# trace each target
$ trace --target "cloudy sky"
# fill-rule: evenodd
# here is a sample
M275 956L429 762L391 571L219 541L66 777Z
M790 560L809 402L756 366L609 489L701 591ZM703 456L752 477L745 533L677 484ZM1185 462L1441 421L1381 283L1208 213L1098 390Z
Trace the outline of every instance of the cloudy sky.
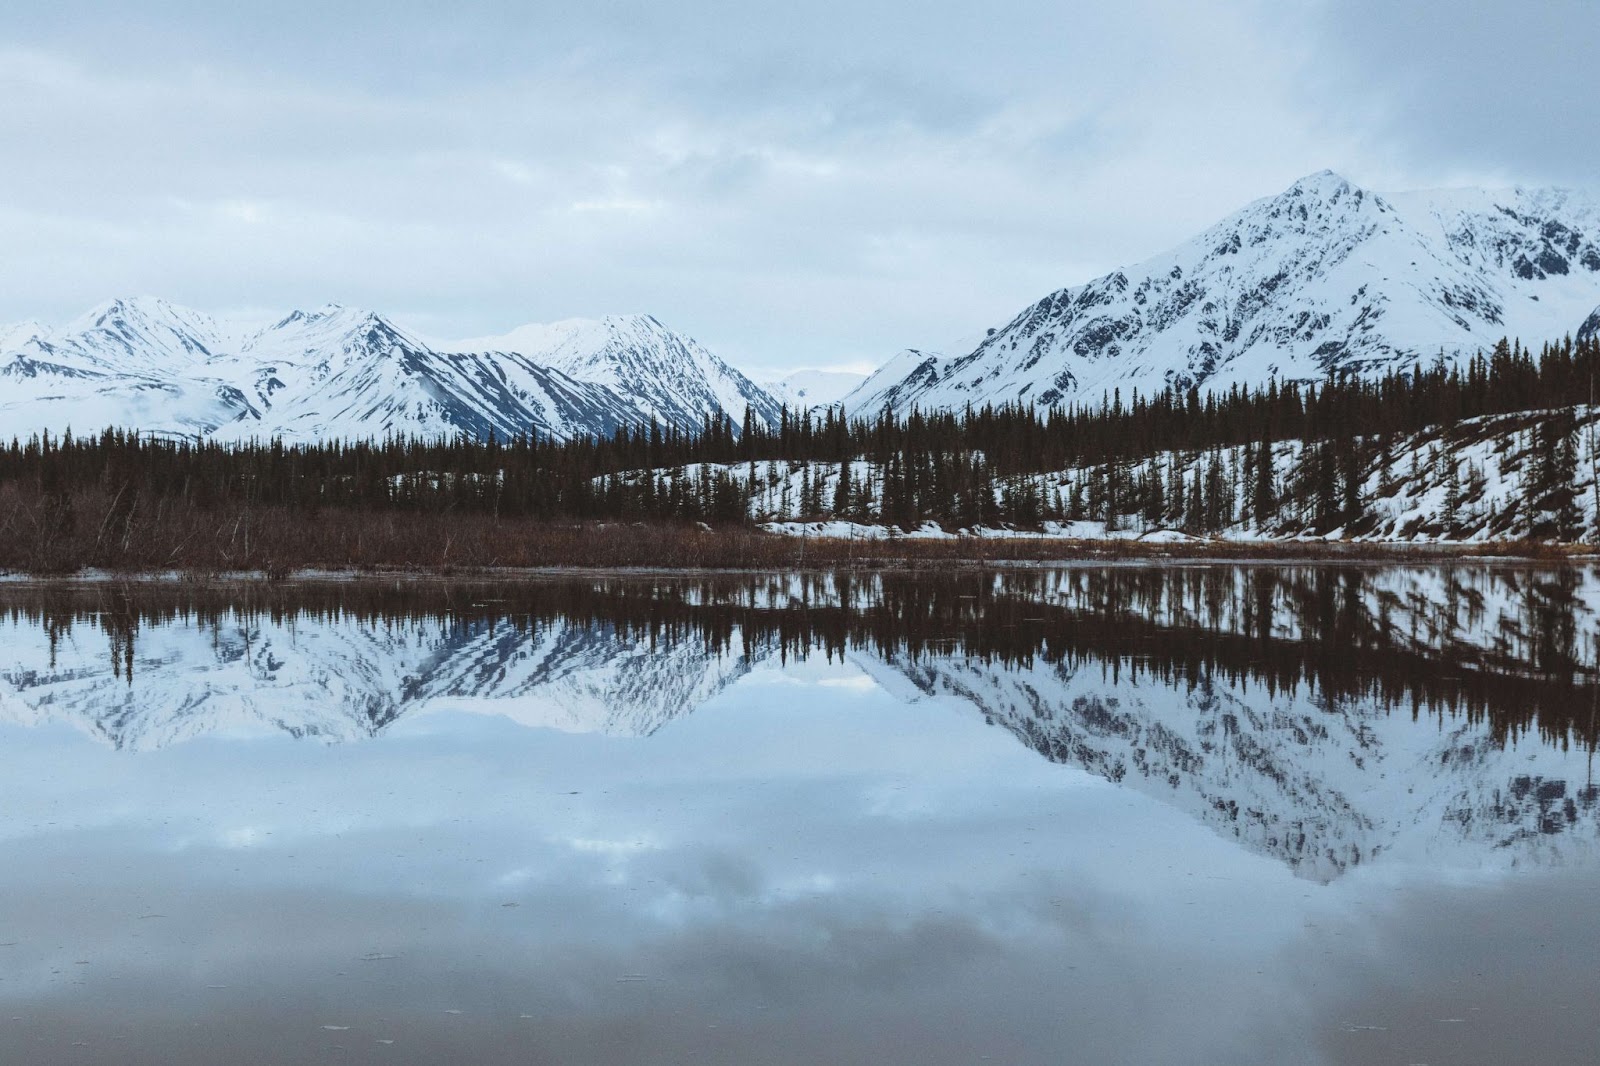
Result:
M1164 249L1239 206L1326 166L1377 190L1454 184L1591 183L1600 171L1600 103L1583 58L1600 53L1600 16L1591 0L1456 0L1448 3L1120 0L1116 3L823 0L809 3L490 0L217 4L207 0L23 3L0 20L0 319L63 320L112 295L150 293L216 312L265 311L337 301L377 309L436 337L493 334L523 322L646 310L751 370L873 363L906 346L936 347L999 323L1042 294Z

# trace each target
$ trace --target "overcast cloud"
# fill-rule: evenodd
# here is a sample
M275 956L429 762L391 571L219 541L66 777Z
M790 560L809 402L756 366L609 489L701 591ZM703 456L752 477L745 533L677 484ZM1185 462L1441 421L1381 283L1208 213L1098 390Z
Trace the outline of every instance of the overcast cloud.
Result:
M271 310L332 300L374 308L435 336L482 335L530 321L646 310L750 369L877 362L905 346L935 346L999 323L1042 294L1164 249L1246 202L1327 166L1377 189L1472 183L1589 183L1600 162L1600 96L1584 83L1600 39L1600 14L1590 1L1426 3L1056 2L751 4L712 0L677 3L271 3L248 8L180 0L166 3L38 4L0 16L0 319L62 320L113 294L154 293L212 311Z

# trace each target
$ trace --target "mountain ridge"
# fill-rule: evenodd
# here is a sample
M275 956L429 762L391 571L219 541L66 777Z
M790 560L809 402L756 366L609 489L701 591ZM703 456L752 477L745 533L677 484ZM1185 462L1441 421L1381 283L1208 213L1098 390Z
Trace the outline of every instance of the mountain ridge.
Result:
M844 400L849 413L872 416L881 410L958 409L969 404L1097 402L1114 389L1152 394L1167 388L1210 390L1282 380L1318 380L1333 372L1373 375L1435 359L1468 356L1511 334L1535 343L1572 334L1600 299L1600 204L1586 193L1558 189L1452 190L1384 195L1370 192L1327 170L1248 205L1167 252L1043 297L988 334L972 349L947 357L901 354Z
M1113 391L1214 390L1348 374L1371 376L1474 354L1508 335L1535 344L1569 335L1600 337L1600 200L1587 191L1554 188L1450 189L1378 194L1325 169L1251 203L1162 254L1037 299L1006 323L940 351L905 349L839 398L836 381L786 379L766 388L649 314L523 325L503 334L447 343L428 340L376 313L334 305L290 312L264 328L248 329L152 296L112 298L55 330L28 320L0 327L0 432L95 430L111 425L153 433L228 440L279 437L289 440L533 433L562 440L657 421L692 434L710 417L776 425L784 405L807 411L839 402L853 416L1010 403L1096 403Z
M630 394L644 413L665 423L694 429L707 417L724 413L741 426L747 410L758 424L776 425L782 405L769 392L689 337L671 331L651 314L607 315L600 319L568 319L548 324L528 323L505 334L447 343L444 350L460 352L505 352L518 354L588 383L603 385Z
M606 437L623 427L648 425L652 419L694 433L708 417L728 417L739 427L747 409L758 422L776 421L780 405L770 395L692 340L675 333L650 316L567 323L571 338L560 359L545 361L546 352L476 351L434 345L375 312L330 303L314 311L294 310L263 327L247 330L154 296L110 299L54 330L27 321L0 330L0 381L10 387L0 406L0 427L15 435L114 426L153 433L230 441L277 438L293 442L409 435L428 437L536 434L545 438Z

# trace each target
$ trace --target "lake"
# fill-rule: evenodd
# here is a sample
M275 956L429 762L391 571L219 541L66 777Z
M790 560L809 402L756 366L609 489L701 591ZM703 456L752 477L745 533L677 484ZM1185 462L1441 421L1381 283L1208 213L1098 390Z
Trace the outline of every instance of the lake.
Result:
M169 582L0 584L0 1063L443 1063L1485 1063L1592 1060L1600 1043L1600 793L1594 780L1600 570L1511 564L1362 566L1112 565L988 572L308 581L256 584Z

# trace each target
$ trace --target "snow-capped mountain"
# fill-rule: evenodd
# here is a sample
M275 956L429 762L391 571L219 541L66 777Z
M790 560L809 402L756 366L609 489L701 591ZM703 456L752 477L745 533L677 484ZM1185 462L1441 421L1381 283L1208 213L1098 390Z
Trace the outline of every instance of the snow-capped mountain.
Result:
M223 440L278 437L292 441L371 438L394 434L437 436L533 433L563 439L581 435L609 435L623 425L645 425L653 418L696 431L707 413L728 412L738 423L749 406L759 420L777 416L778 402L697 344L670 333L652 318L617 319L564 330L561 344L536 353L433 346L375 313L332 305L310 312L297 310L262 329L242 329L156 298L116 299L55 330L27 323L5 328L0 356L0 432L7 436L41 432L93 432L108 426Z
M46 330L32 324L8 332L11 339L30 334L25 341L0 347L0 434L22 436L45 430L58 434L69 427L81 433L117 426L175 435L201 435L238 420L259 420L261 415L221 361L228 345L219 326L207 316L149 298L111 300L58 329Z
M801 370L777 380L764 383L765 390L793 411L800 412L835 406L862 384L869 375L846 371L824 370Z
M1369 374L1486 349L1504 335L1535 344L1573 334L1600 300L1600 204L1585 195L1551 189L1456 190L1380 195L1362 189L1329 171L1304 178L1278 196L1257 201L1177 248L1135 266L1047 295L971 348L946 360L905 353L867 381L845 401L852 414L1010 402L1097 402L1114 389L1150 394L1172 386L1216 389L1281 380L1318 380L1335 371Z
M219 430L216 437L278 436L290 440L366 437L379 432L434 437L462 433L482 439L492 431L502 438L530 431L541 436L563 438L581 434L609 435L621 426L641 422L639 408L620 392L586 383L516 355L439 352L375 314L331 305L311 314L297 311L242 342L239 369L251 375L251 394L263 414L258 423L241 419Z
M538 364L558 369L576 380L606 387L627 395L645 415L665 424L697 429L706 417L726 416L741 427L747 411L758 424L776 425L781 404L771 394L689 337L674 332L649 315L609 316L598 320L574 319L548 324L527 324L502 335L453 342L443 346L450 351L512 353Z
M64 361L79 360L83 365L109 370L138 370L168 374L192 366L202 366L226 348L225 333L209 315L154 298L136 299L119 298L110 301L73 320L40 344Z

